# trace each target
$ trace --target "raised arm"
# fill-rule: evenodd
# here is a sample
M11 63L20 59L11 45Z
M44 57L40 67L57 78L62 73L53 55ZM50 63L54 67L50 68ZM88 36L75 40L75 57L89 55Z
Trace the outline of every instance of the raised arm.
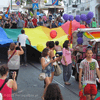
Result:
M29 41L31 47L31 40L30 42L29 38L26 39Z

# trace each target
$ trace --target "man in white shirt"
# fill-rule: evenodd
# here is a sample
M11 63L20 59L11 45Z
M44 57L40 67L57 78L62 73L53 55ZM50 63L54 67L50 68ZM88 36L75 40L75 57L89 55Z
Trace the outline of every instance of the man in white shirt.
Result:
M26 35L24 30L21 30L21 33L23 33L19 35L17 40L20 44L21 42L21 46L24 51L24 53L21 57L21 60L24 59L25 66L27 66L26 62L27 63L26 48L26 40L28 40L31 46L31 43L27 35ZM24 57L24 58L23 59L23 57Z

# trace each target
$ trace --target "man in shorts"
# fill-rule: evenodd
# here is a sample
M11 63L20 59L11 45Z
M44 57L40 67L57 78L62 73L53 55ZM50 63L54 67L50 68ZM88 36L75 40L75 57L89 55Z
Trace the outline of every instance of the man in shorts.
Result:
M83 92L86 97L86 100L94 100L95 97L97 93L96 80L96 72L99 78L99 84L100 82L100 74L98 62L94 59L92 57L93 54L92 49L91 47L88 47L86 51L86 59L82 60L80 64L80 65L79 69L80 67L79 75L79 89L82 90L82 86L81 81L82 73L83 71Z

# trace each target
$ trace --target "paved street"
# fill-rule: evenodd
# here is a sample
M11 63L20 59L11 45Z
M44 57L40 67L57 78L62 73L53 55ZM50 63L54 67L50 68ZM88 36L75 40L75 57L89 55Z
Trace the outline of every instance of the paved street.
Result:
M19 73L18 80L18 90L15 92L13 92L13 100L42 100L41 97L43 93L44 88L43 87L43 81L38 80L38 76L39 76L41 67L39 63L34 63L34 66L33 66L29 64L28 67L21 66ZM64 100L79 100L78 93L79 92L78 88L78 84L72 76L70 82L73 84L70 86L65 86L62 79L62 74L58 77L54 77L54 81L52 82L56 83L54 82L58 83L62 93Z
M38 77L41 71L40 72L41 68L41 65L38 63L34 63L34 65L32 64L28 64L28 67L22 66L20 67L18 79L17 83L18 85L18 90L15 92L13 92L13 100L42 100L41 97L43 93L44 87L43 89L44 84L43 81L38 80ZM68 86L65 86L63 82L63 79L62 74L58 77L54 77L53 83L55 83L59 84L59 86L61 90L63 97L64 100L79 100L78 93L79 93L78 84L72 76L70 80L70 81L72 85ZM2 61L1 62L0 64L6 63ZM61 68L62 70L62 67Z
M23 66L20 67L20 69L17 83L18 85L18 89L17 91L12 93L13 94L12 97L13 95L13 100L42 100L41 97L43 93L44 88L42 87L44 86L43 81L38 80L38 77L41 71L40 72L41 68L41 65L38 63L34 63L36 62L28 64L28 66L27 67ZM55 83L59 84L59 86L61 90L63 97L64 100L79 100L79 95L78 97L79 92L78 85L78 81L77 83L72 75L70 81L71 85L69 86L64 85L63 81L63 77L62 74L58 77L54 77L53 83ZM1 61L0 65L4 63L5 63L5 61ZM62 67L61 68L62 70Z

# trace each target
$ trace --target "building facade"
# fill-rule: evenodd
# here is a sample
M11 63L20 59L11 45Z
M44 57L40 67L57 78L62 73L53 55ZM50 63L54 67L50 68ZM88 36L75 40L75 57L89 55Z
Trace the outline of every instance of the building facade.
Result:
M74 16L82 14L86 14L90 11L92 11L94 13L94 17L95 17L99 25L100 25L100 0L63 0L64 4L64 13L70 14Z

